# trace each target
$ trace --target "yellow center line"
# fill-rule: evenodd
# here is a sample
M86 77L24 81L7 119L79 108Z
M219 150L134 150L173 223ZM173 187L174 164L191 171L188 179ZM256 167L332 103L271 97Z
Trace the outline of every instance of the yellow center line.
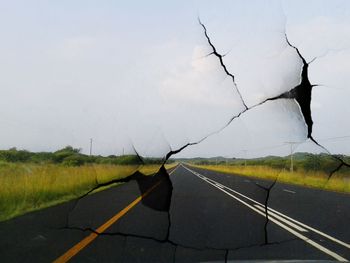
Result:
M77 254L94 240L98 237L98 235L102 233L123 216L136 205L152 191L158 186L161 184L162 180L161 180L151 187L143 194L137 198L122 210L116 214L111 218L99 227L97 228L95 232L92 233L83 239L72 247L62 255L60 257L53 261L53 263L63 263L67 262L73 257ZM175 171L177 167L176 167L170 174L174 172Z

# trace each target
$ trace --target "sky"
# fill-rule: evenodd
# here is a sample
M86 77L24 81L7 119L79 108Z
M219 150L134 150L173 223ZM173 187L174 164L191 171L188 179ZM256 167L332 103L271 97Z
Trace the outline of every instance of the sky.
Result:
M283 100L266 103L243 114L222 130L229 120L244 108L232 81L225 73L216 57L208 55L211 51L198 18L205 24L209 35L218 52L224 55L224 63L233 75L245 102L250 106L295 87L300 81L301 62L293 48L286 43L285 34L293 45L297 46L307 61L315 59L310 65L309 79L317 86L313 89L311 109L314 122L314 137L332 153L350 154L350 107L348 102L350 97L350 1L102 1L15 1L0 1L0 95L0 149L13 147L35 151L53 151L68 145L81 148L83 153L89 153L90 138L93 138L93 153L105 155L137 152L144 156L163 157L167 152L210 135L199 144L187 148L174 157L216 156L235 157L254 157L272 154L289 155L291 142L298 142L292 150L319 152L323 150L306 140L306 127L298 106L294 100Z

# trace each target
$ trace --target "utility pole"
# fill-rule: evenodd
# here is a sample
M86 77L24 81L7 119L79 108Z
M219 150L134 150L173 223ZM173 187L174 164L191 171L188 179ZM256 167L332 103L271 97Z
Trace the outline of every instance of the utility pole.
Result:
M290 170L293 174L294 169L293 164L293 145L291 142L290 147L291 152L290 155Z
M298 142L285 142L290 145L290 172L294 173L292 172L294 172L293 157L294 151L293 146L296 144L298 144Z
M94 139L90 138L90 157L92 154L92 146L93 140Z
M247 164L247 150L243 150L244 154L244 158L245 168Z

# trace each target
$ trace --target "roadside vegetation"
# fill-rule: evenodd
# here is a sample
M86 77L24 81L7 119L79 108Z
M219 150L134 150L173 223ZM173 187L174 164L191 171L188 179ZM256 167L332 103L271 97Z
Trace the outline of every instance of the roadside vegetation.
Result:
M155 158L141 158L135 154L136 155L125 155L119 156L111 155L106 157L104 156L97 156L95 155L91 156L80 153L80 149L69 146L54 152L30 152L26 150L17 150L16 148L12 148L8 150L0 150L0 161L6 162L17 163L24 163L47 164L61 164L65 166L80 166L86 164L103 164L126 165L133 165L146 163L147 164L161 164L163 160Z
M112 180L124 178L138 171L146 175L150 175L156 173L160 167L162 160L156 159L143 159L144 165L139 157L135 155L121 156L89 156L81 154L79 150L68 146L61 150L51 153L35 153L13 149L0 151L0 221L6 220L25 213L58 204L79 197L91 189L99 183L104 183ZM166 169L176 165L175 163L166 164Z
M323 154L298 153L294 155L293 168L293 173L290 169L290 156L280 157L271 156L262 158L252 159L226 159L221 157L206 159L199 158L186 160L188 164L201 168L231 174L235 174L269 180L277 180L279 182L298 185L339 192L350 193L350 169L345 167L334 173L329 180L329 175L339 164L335 159L328 155ZM350 162L349 156L338 156L349 162Z

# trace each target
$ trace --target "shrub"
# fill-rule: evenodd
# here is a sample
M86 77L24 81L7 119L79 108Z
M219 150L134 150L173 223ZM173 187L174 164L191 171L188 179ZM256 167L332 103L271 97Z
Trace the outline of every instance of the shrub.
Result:
M69 156L65 158L64 159L62 163L63 165L68 166L79 166L84 164L85 162L84 157L83 157L79 155L72 155L70 156Z

